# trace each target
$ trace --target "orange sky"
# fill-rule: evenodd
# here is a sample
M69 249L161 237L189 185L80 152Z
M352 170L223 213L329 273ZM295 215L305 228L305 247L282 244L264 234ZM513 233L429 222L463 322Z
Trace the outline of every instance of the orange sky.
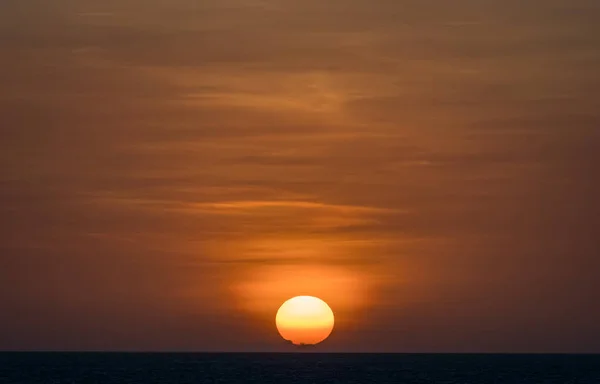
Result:
M0 349L287 351L290 347L278 336L273 319L280 303L295 295L315 295L328 302L336 314L336 330L319 351L516 351L600 351L600 240L600 182L597 175L600 162L600 6L597 0L549 0L542 2L486 0L201 0L2 0L0 12Z

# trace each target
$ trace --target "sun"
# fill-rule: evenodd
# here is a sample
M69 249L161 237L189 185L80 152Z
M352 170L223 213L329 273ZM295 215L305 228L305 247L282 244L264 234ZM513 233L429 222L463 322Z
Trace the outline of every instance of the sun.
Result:
M276 316L276 326L281 336L286 340L296 345L314 345L323 341L328 338L332 331L334 326L334 316L333 312L327 303L317 297L307 296L298 296L286 301L279 309Z

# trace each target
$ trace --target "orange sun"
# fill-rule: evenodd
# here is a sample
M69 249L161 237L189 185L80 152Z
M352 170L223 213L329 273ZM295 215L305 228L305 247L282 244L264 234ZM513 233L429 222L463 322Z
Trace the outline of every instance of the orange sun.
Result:
M279 332L282 337L296 345L314 345L323 341L328 338L332 331L334 326L334 315L330 307L322 300L318 298L310 296L299 296L288 300L279 309L276 316L276 325Z

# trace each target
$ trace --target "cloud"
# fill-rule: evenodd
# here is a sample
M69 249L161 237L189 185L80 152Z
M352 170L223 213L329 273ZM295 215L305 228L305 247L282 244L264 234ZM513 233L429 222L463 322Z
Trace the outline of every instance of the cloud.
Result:
M598 327L578 319L599 319L594 308L599 194L595 166L599 161L597 70L599 66L597 1L499 2L355 1L106 1L100 9L94 1L7 1L0 13L0 32L4 35L0 76L0 195L2 268L9 279L0 279L2 302L16 314L7 332L22 322L25 336L55 304L57 325L100 302L96 316L118 330L121 297L134 308L131 317L148 319L159 312L209 327L198 335L221 334L223 329L191 315L198 302L232 317L224 298L246 283L272 298L280 294L263 285L266 281L292 294L289 282L331 290L343 304L347 288L358 284L373 287L359 299L382 308L361 323L373 333L368 337L355 333L338 348L352 348L352 339L372 348L375 339L391 350L407 335L435 334L443 341L449 326L430 319L446 319L477 346L477 333L485 330L477 314L509 336L523 323L563 322L589 336ZM240 295L269 313L259 298ZM382 334L404 323L407 333ZM557 346L561 340L549 327L546 336ZM294 274L302 266L313 279ZM525 343L528 338L514 338L514 345Z

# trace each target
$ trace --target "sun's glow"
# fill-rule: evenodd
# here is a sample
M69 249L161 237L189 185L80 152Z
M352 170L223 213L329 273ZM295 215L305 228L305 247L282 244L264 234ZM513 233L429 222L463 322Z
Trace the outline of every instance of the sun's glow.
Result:
M276 325L279 332L282 337L296 345L312 345L320 343L330 335L334 326L334 314L330 307L322 300L318 298L310 296L299 296L286 301L279 309L276 316Z

